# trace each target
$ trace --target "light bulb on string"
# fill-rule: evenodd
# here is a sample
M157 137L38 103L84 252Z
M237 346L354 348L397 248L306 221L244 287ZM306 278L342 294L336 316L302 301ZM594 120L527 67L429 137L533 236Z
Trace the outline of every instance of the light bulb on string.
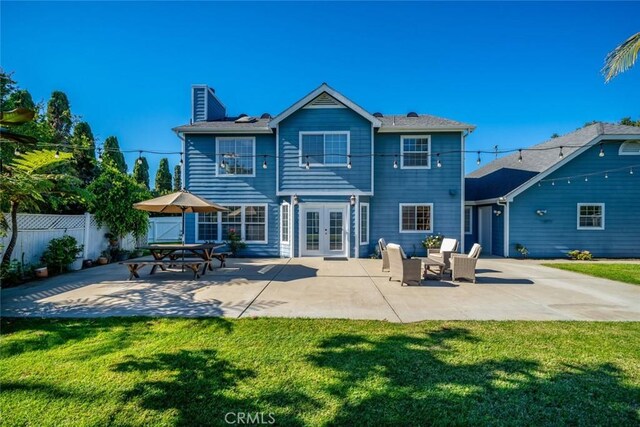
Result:
M21 154L18 147L16 147L14 151L14 155L17 156Z
M442 164L440 160L440 153L437 153L436 157L437 157L436 167L437 166L439 168L443 167L442 166Z
M396 169L398 168L398 161L397 159L398 155L395 155L394 161L393 164L393 168Z
M569 178L567 181L567 184L571 184L571 180Z
M551 185L554 186L555 186L555 181L552 181Z
M633 168L631 166L629 174L632 175L634 174Z
M348 161L347 168L350 169L352 168L351 155L346 156L348 157Z
M60 158L60 154L59 150L56 150L55 154L55 158L57 159Z
M522 151L523 150L519 149L519 153L518 162L521 163L522 163L523 160L522 155Z
M585 177L585 180L583 181L588 182L588 177Z
M264 158L263 165L262 164L263 169L267 169L268 167L266 159L267 158L265 154Z
M142 151L139 151L139 156L137 160L138 165L142 165L143 164L142 155Z
M606 171L604 178L607 179L608 179L608 174Z
M600 143L600 146L599 157L604 157L605 155L603 148L603 143Z
M477 155L478 155L476 163L478 164L476 165L480 165L481 163L481 152L479 151L478 150Z
M559 156L562 160L564 158L563 149L563 148L561 145L560 148Z
M306 162L305 167L307 170L310 169L309 157L307 154L306 158Z

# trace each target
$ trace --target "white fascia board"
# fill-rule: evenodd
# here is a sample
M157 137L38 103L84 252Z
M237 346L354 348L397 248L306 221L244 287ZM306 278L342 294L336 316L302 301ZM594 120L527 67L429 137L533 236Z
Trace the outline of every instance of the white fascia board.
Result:
M491 199L486 199L475 201L465 201L465 205L472 206L480 206L493 204L497 204L500 199L501 198L493 198Z
M185 134L273 134L273 131L270 129L260 129L260 128L251 130L247 129L231 129L209 128L200 127L196 128L186 126L184 127L178 127L171 129L175 132L181 132Z
M329 196L333 195L338 196L349 196L353 195L358 196L373 196L373 192L365 192L357 190L333 190L310 190L301 189L297 190L291 190L277 191L276 194L278 196L291 196L295 195L302 196Z
M323 84L297 102L275 117L269 122L269 126L273 128L282 121L298 110L303 107L322 93L325 92L369 121L378 129L381 125L381 121L353 102L329 86L325 82Z
M457 127L453 128L446 128L440 127L436 128L420 127L406 127L390 126L388 127L381 127L378 131L378 133L389 133L412 132L463 132L467 131L471 132L476 127L467 127L463 128Z

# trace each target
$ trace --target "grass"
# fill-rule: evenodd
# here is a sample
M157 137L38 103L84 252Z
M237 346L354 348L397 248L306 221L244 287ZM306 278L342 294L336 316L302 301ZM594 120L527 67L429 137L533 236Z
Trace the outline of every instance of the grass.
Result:
M640 418L640 323L568 322L427 322L405 325L371 321L275 319L181 319L109 318L77 320L3 319L0 353L0 407L3 425L225 425L226 413L262 413L263 420L285 425L638 425ZM232 422L237 415L227 415Z
M541 265L549 267L576 272L592 276L618 281L638 285L640 285L640 264L608 263L601 263L546 263Z

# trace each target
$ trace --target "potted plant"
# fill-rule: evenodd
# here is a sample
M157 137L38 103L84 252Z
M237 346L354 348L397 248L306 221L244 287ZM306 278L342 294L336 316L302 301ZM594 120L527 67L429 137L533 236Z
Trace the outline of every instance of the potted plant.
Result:
M48 277L48 270L47 266L42 264L38 264L34 269L34 274L36 278L44 278Z
M108 250L103 250L105 251L102 251L100 256L98 257L97 261L99 265L105 265L109 263L110 258L111 258Z
M233 257L236 257L239 250L246 248L246 243L241 240L241 236L233 229L229 229L228 234L228 240L224 242L229 246L229 249Z
M75 258L82 253L83 247L82 245L78 245L77 241L74 237L67 235L51 240L47 248L41 257L41 261L46 264L50 272L60 273L68 270L70 264L77 262L79 259L79 266L73 266L80 270L82 264L82 258Z
M423 246L427 251L427 254L432 253L438 253L442 243L443 237L439 234L435 234L433 235L429 235L421 242Z
M111 247L117 247L118 245L118 240L117 236L110 232L106 232L108 233L105 233L104 237L107 238Z
M123 249L117 249L116 252L115 257L116 261L122 262L123 261L127 261L125 260L129 259L130 251Z

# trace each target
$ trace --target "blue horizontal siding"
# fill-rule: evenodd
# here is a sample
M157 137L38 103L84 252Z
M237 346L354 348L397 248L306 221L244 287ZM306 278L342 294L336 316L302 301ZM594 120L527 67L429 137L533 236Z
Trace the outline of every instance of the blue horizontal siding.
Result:
M243 255L252 256L279 256L279 200L276 196L275 185L275 163L272 159L275 154L275 139L273 135L256 135L256 155L268 155L268 169L262 169L262 156L256 159L255 177L215 177L216 164L215 151L215 135L202 135L186 134L185 139L185 187L191 192L221 205L264 203L268 204L268 244L251 244L243 251ZM195 215L188 215L186 227L186 239L190 242L195 242Z
M433 227L434 233L460 240L462 233L461 227L462 183L461 134L457 132L442 133L431 133L431 153L454 151L456 152L441 155L442 168L436 168L435 157L432 157L432 169L393 169L394 155L400 153L400 134L375 134L375 153L385 155L375 157L375 193L370 202L371 217L370 222L371 231L369 249L362 252L364 254L373 252L377 240L382 237L387 241L400 244L408 255L422 255L426 254L420 242L425 239L428 233L399 233L399 203L433 203L434 214Z
M193 96L192 103L193 101L192 110L192 117L194 122L205 121L206 119L205 113L206 111L206 95L204 87L197 87L192 89L193 91Z
M599 146L592 147L575 159L557 170L546 179L556 179L555 186L548 182L543 183L539 188L536 184L514 199L510 209L510 256L520 256L515 250L515 244L520 243L527 247L531 257L564 257L568 251L573 249L588 250L598 257L640 257L640 222L637 217L640 210L640 170L630 176L629 169L609 173L609 178L605 179L603 173L589 178L588 183L582 179L573 179L570 185L564 177L625 167L640 163L640 156L618 156L619 142L607 142L604 147L606 155L602 158L598 156ZM605 230L577 230L577 203L605 203ZM546 215L540 216L535 213L539 209L547 211Z
M281 158L279 183L281 191L303 193L307 191L354 191L371 192L371 123L348 108L322 108L320 109L300 109L279 124L279 150ZM350 151L353 168L349 169L344 166L326 167L311 167L308 171L304 166L300 166L300 150L299 135L300 131L350 131Z

